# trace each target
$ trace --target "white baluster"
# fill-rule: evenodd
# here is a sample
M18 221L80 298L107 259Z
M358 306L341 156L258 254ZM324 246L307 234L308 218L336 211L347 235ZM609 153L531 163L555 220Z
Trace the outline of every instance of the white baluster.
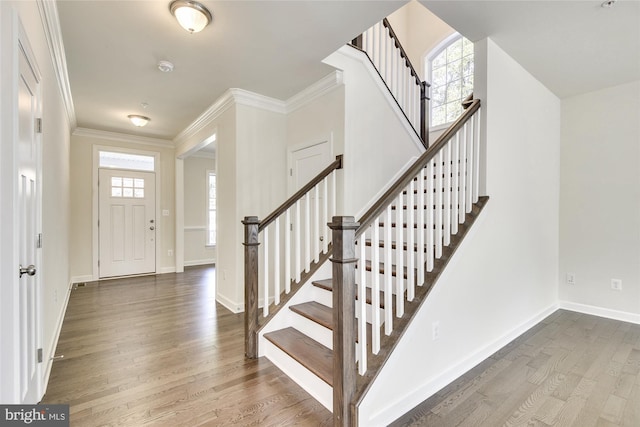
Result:
M314 197L315 195L314 204L313 227L313 256L315 263L319 262L320 246L320 210L319 203L320 187L318 183L314 188Z
M283 216L279 216L274 222L274 259L273 263L274 267L274 302L277 306L280 302L280 292L281 294L280 285L280 222Z
M358 262L359 280L357 284L357 291L358 297L357 302L359 308L355 311L359 314L358 323L358 331L359 373L363 376L367 369L367 325L366 290L366 256L365 241L366 243L365 233L362 233L360 239L356 242L360 250L360 256Z
M403 228L396 225L396 241L395 258L397 271L404 272L404 258L413 252L413 248L407 248L406 252L404 249L403 236ZM396 274L396 313L397 317L402 317L404 314L404 274ZM396 216L395 218L396 224L401 224L404 220L403 197L401 192L396 201ZM411 294L407 294L410 302L414 299L413 288ZM410 275L411 271L407 271L407 275Z
M436 155L436 207L434 212L435 214L435 257L438 259L442 257L443 245L443 195L444 191L443 176L443 160L442 149Z
M371 252L372 256L371 267L372 282L371 293L372 330L372 350L374 354L378 354L380 347L380 328L381 324L380 313L380 297L379 293L380 289L380 277L379 270L380 266L378 244L379 240L380 222L379 217L374 220L371 241ZM360 297L366 298L366 294L364 294Z
M475 165L474 169L473 190L473 203L477 203L479 196L480 167L480 138L481 116L481 111L479 108L473 117L474 121L475 130L474 147L474 157Z
M311 256L311 235L310 212L311 214L310 204L311 192L308 192L304 197L305 204L304 211L305 209L304 216L304 268L305 272L310 272Z
M385 334L390 335L393 329L393 314L392 305L393 301L392 278L392 226L392 211L390 203L386 209L384 225L384 292ZM403 273L402 271L396 270L396 277L402 277ZM400 226L400 224L396 224L396 228Z
M329 177L325 177L322 182L323 188L322 218L320 225L322 231L323 230L322 234L323 238L322 243L322 249L323 253L327 253L328 249L328 245L329 239L327 235L327 223L330 222L330 218L328 216L328 203L329 199L328 190L328 181Z
M301 241L300 200L295 203L294 234L294 255L295 259L294 268L294 273L296 282L300 282L301 278Z
M330 220L334 216L336 215L337 211L337 194L336 189L337 185L336 180L337 182L337 173L334 171L335 172L331 174L331 215Z
M284 271L285 275L284 279L285 289L286 294L290 293L291 276L292 278L291 269L291 217L290 213L291 207L285 211L285 222L284 226L285 234L284 241L285 239L285 247L284 251L285 263Z
M407 208L407 223L408 225L406 234L407 238L407 249L406 253L407 267L407 293L412 301L415 294L415 256L416 252L414 235L413 230L413 225L415 222L414 207L415 199L414 192L416 187L414 182L412 179L407 187L405 201Z
M426 270L429 272L433 271L434 265L434 248L435 244L434 239L434 210L435 206L434 195L435 172L433 159L428 163L426 175L428 179L427 184L426 216L427 220L426 231L427 235L426 256Z
M467 140L467 164L466 189L466 199L465 204L467 213L471 212L472 206L472 202L473 184L472 180L474 175L473 165L474 167L473 150L473 144L474 134L472 125L473 125L472 121L468 121L464 126L468 129L467 132L468 135Z
M451 230L452 234L457 234L458 230L458 214L459 192L460 155L459 149L460 143L460 132L458 131L452 139L452 190L451 201L452 205L451 218Z
M444 151L444 189L443 224L443 243L446 247L450 244L451 232L451 158L452 141L450 140L443 149Z
M459 216L458 220L459 224L463 224L465 220L465 215L466 211L465 208L466 194L465 196L466 190L465 186L466 184L467 162L466 148L468 143L466 143L467 137L466 126L461 129L460 152L460 165L459 188Z
M263 315L264 317L268 316L269 310L269 249L269 232L270 226L264 229L263 235L264 259L264 269L263 292Z
M417 186L418 190L416 206L417 224L416 228L417 238L417 286L423 286L425 279L425 246L429 246L425 239L426 235L429 231L425 229L425 185L426 181L425 176L425 168L423 167L417 175ZM408 224L412 231L414 228L414 224ZM413 209L414 205L409 207Z

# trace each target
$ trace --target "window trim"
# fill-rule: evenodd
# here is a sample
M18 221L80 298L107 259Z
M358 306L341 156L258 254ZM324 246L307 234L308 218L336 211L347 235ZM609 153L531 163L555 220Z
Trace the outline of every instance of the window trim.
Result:
M217 244L217 175L215 170L206 170L206 215L207 221L206 236L206 240L205 247L216 247ZM216 190L215 202L214 209L209 208L211 199L209 191L209 188L211 176L215 176L216 180L215 186ZM212 225L210 221L210 213L212 210L216 212L216 223ZM215 238L212 244L210 240L212 226L215 234Z
M423 66L424 68L424 74L431 85L433 84L432 77L432 63L435 58L451 45L464 37L463 35L455 31L446 37L424 56ZM429 102L427 110L429 127L429 132L438 131L448 128L455 121L446 122L435 126L431 126L432 122L432 102ZM475 64L475 51L474 53L474 66ZM474 80L474 87L475 85L475 78Z

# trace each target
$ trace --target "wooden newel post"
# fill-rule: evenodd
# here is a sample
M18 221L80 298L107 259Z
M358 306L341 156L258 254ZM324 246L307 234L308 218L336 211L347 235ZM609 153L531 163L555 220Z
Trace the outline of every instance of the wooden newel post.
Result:
M259 242L258 229L260 221L254 216L247 216L242 222L244 225L244 258L245 264L244 277L245 287L244 292L245 314L245 356L252 359L258 357L257 335L258 325L258 256Z
M356 379L355 345L356 341L355 332L356 325L355 312L355 298L356 294L355 275L356 260L355 255L355 233L359 225L351 216L334 216L328 225L332 230L333 256L331 260L333 264L333 319L334 323L333 338L333 411L334 426L351 426L351 420L350 407L355 393Z

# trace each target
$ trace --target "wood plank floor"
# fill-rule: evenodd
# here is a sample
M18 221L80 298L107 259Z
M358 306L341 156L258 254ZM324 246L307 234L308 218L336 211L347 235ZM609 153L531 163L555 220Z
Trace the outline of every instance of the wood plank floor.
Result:
M432 427L471 426L475 427L514 426L573 426L577 427L606 426L640 427L640 325L616 321L572 312L559 310L452 383L397 421L391 426L427 426Z
M70 403L71 426L187 426L210 425L270 426L287 425L319 426L332 424L332 415L266 359L248 360L244 358L244 330L242 314L233 314L214 301L214 268L188 268L183 274L168 274L91 283L72 291L56 354L64 354L64 359L54 363L48 388L42 403Z
M72 292L57 351L65 359L54 362L50 382L43 403L70 403L71 426L256 426L331 426L332 415L266 359L246 360L244 356L243 317L230 312L214 301L214 268L188 268L185 273L122 279L89 284ZM393 424L397 426L577 426L640 426L640 326L559 310Z

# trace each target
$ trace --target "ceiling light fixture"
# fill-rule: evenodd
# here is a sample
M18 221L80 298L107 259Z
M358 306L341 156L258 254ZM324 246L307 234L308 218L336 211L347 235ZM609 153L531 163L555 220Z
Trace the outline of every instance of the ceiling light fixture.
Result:
M606 8L612 8L616 2L618 0L605 0L601 5L601 7Z
M146 125L150 120L148 117L140 115L129 115L127 116L133 125L137 127L142 127Z
M196 1L188 0L176 0L170 3L169 8L172 13L183 28L191 33L198 32L204 29L212 20L212 15L206 7Z
M167 73L172 72L174 68L174 64L169 61L163 60L162 60L158 62L157 67L161 72Z

